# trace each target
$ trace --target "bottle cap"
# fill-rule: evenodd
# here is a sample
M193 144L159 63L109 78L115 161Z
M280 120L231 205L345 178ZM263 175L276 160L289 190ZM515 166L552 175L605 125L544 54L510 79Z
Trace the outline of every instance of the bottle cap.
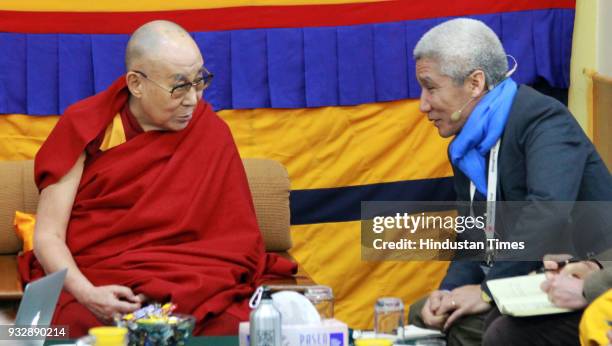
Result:
M268 286L259 286L255 291L250 299L249 304L250 309L255 309L259 304L262 299L272 300L271 299L271 292Z

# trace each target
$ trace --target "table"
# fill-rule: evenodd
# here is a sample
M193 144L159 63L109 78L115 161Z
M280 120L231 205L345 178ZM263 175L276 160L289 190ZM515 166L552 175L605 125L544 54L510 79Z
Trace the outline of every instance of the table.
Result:
M239 343L238 336L211 336L207 337L205 336L203 337L192 337L188 342L187 346L237 346ZM56 339L52 340L45 341L45 345L53 345L70 343L74 343L74 340L63 340Z

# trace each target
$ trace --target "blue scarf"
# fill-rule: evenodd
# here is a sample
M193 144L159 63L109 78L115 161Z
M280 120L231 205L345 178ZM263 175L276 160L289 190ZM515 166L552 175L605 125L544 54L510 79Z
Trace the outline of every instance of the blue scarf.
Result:
M449 151L451 162L456 166L472 181L479 192L486 196L487 192L487 185L486 158L487 154L501 136L503 132L517 89L517 84L511 78L507 78L484 96L474 109L460 132L450 144Z

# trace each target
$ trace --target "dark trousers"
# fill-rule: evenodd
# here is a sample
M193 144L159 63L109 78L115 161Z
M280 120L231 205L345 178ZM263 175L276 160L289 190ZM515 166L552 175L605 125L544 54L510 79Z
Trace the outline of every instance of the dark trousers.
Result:
M531 345L538 346L542 345L559 346L567 345L569 346L580 345L578 327L582 314L582 310L574 312L528 317L514 317L501 315L497 308L494 308L488 315L485 320L485 333L483 339L483 346L511 345Z
M446 333L447 346L474 346L481 345L484 327L485 314L465 316L456 320ZM431 328L424 324L421 314L422 307L428 297L424 297L410 306L409 315L409 323L424 328Z

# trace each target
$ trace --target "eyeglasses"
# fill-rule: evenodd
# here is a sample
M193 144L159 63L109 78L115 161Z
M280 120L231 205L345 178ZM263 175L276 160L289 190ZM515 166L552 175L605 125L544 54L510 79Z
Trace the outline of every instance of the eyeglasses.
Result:
M204 67L203 66L203 75L197 78L192 82L188 82L177 85L169 89L161 84L149 78L144 72L136 70L133 71L167 92L169 92L172 98L177 99L183 98L191 89L193 87L195 87L196 92L202 91L209 87L213 78L215 76Z

